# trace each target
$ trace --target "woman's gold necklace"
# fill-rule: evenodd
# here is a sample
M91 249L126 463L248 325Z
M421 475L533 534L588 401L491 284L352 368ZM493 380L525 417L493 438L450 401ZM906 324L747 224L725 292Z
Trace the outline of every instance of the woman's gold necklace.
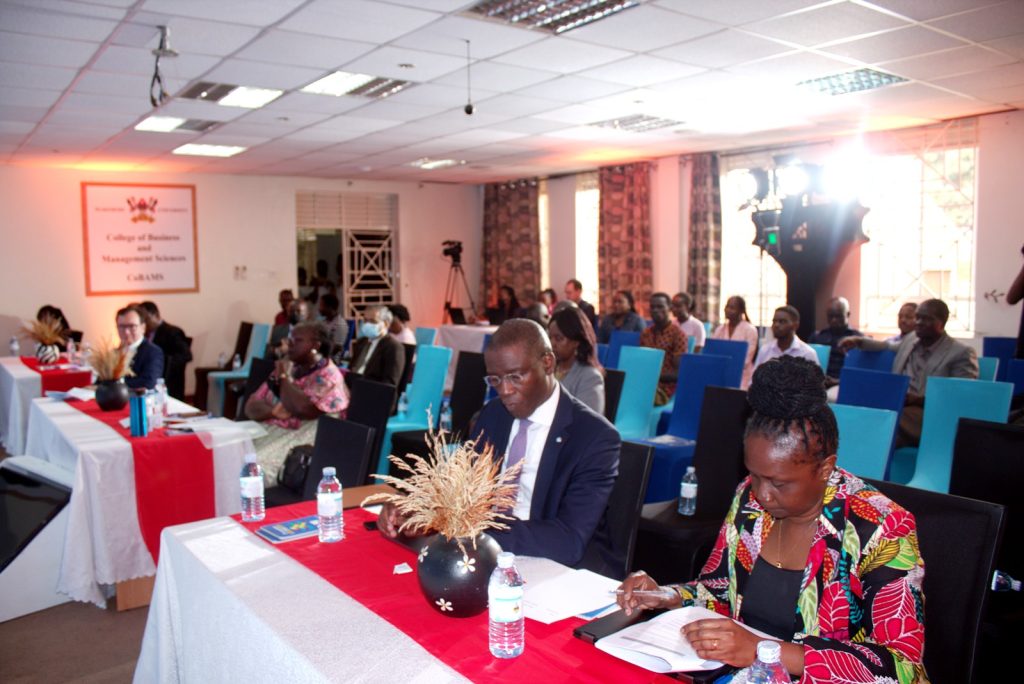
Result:
M785 519L777 521L779 526L777 537L777 558L775 562L776 569L781 569L783 566L783 545L782 541L783 531L783 524L785 523ZM815 523L817 520L817 516L811 521L807 523L808 528L811 523Z

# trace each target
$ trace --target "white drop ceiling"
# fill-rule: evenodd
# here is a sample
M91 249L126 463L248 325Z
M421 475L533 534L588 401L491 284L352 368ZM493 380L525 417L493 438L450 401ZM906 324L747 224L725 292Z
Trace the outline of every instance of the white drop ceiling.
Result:
M1024 107L1024 0L648 0L615 16L557 36L465 15L472 2L457 0L0 0L0 163L96 169L425 180L472 183L591 169L603 164L707 150L724 150L930 123L945 119ZM412 81L415 85L384 100L304 94L299 89L338 69ZM836 96L811 94L793 87L799 81L867 66L907 78L908 82L876 91ZM285 90L286 94L262 109L250 110L173 97L198 80ZM155 111L148 100L160 25L170 26L170 44L181 56L160 60L169 100ZM133 127L152 113L222 122L205 132L136 132ZM681 126L631 134L588 125L636 113L682 122ZM170 151L186 143L247 146L248 150L227 160L180 156ZM408 164L423 157L465 161L447 169L421 170ZM471 41L473 116L462 112L467 100L466 40Z

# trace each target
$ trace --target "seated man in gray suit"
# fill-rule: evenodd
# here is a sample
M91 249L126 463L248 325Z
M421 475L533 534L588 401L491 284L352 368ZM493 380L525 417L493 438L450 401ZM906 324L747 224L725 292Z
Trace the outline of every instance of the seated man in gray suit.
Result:
M863 337L846 337L840 341L840 347L845 351L855 347L868 351L890 349L896 352L891 372L910 376L910 383L900 420L897 446L916 446L920 443L926 381L929 376L970 378L978 379L979 371L976 350L951 338L944 330L949 317L949 309L946 303L938 299L929 299L919 304L915 316L915 330L903 336L899 343L891 343Z

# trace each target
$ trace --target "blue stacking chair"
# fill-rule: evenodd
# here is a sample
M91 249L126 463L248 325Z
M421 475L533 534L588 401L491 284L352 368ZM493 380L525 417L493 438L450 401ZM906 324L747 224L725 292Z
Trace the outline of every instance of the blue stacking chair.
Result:
M823 371L827 370L831 351L831 347L829 345L815 344L808 344L815 352L817 356L819 364Z
M423 327L417 327L415 331L416 346L430 346L434 344L437 332L437 328Z
M621 348L629 346L639 346L640 342L640 332L618 331L613 331L610 337L604 365L609 368L620 369L620 360Z
M867 351L857 348L853 348L846 353L846 357L844 361L843 368L851 368L884 372L888 373L892 371L893 362L895 358L895 352L891 350Z
M978 358L979 372L979 380L993 381L997 379L998 370L1001 365L1001 359L994 357L982 356ZM1004 380L1007 373L1004 373Z
M696 337L692 336L687 336L687 353L691 354L695 352L694 351L696 344Z
M436 426L438 422L447 371L452 355L452 349L428 345L418 347L416 364L412 381L406 388L408 407L406 411L395 414L388 421L381 444L381 449L376 474L387 474L389 470L387 458L391 451L391 438L393 433L410 430L425 430ZM428 409L432 422L428 422Z
M746 357L748 353L748 343L744 341L709 338L706 342L701 354L707 354L727 356L731 359L727 370L726 383L727 387L739 388L741 384Z
M705 354L696 355L686 354L680 358L679 377L674 396L674 404L667 433L641 442L654 447L654 460L644 503L667 501L678 497L680 481L688 466L692 464L705 390L709 386L724 386L730 359L724 356Z
M216 371L208 373L209 388L208 392L207 407L211 414L218 416L223 416L226 383L236 380L243 380L248 378L253 357L262 357L270 338L271 326L267 324L254 324L243 364L238 370Z
M1007 373L1006 381L1013 384L1014 388L1013 393L1015 397L1024 393L1024 359L1010 359L1009 366Z
M626 373L615 423L622 439L643 439L649 436L649 422L664 357L664 350L635 346L622 347L619 369Z
M863 478L884 479L887 472L897 425L898 414L891 410L840 404L833 404L832 409L837 421L839 433L838 465Z
M1001 382L1005 381L1010 359L1014 358L1016 350L1016 338L1012 337L989 337L985 336L982 341L982 356L987 357L995 357L1001 360L995 378L996 380Z
M954 445L959 418L970 418L1003 423L1007 420L1013 388L1012 384L1001 382L982 382L961 378L929 377L925 392L925 405L920 448L909 447L897 449L893 457L890 480L905 483L910 486L948 494Z
M608 344L604 343L598 343L596 351L599 363L604 367L607 368L606 359L607 358Z
M911 377L906 375L851 368L845 364L841 371L837 404L892 410L898 415L902 410Z

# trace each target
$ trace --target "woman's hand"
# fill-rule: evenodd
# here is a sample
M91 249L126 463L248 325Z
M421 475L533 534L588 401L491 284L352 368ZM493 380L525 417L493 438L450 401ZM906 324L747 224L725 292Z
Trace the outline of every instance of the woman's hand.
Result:
M720 661L736 667L746 667L752 664L756 656L756 648L761 638L730 619L716 619L710 618L695 621L682 627L683 635L701 658Z
M617 595L617 603L629 616L636 610L667 608L679 608L680 601L678 597L670 598L668 594L669 590L664 590L649 576L643 570L630 574L618 588L622 593ZM653 592L644 594L639 592Z
M378 517L378 528L383 535L389 538L396 538L400 527L405 521L405 519L392 502L387 502L382 505L381 511Z
M277 361L275 365L275 374L279 381L283 382L291 377L292 361L286 357Z

